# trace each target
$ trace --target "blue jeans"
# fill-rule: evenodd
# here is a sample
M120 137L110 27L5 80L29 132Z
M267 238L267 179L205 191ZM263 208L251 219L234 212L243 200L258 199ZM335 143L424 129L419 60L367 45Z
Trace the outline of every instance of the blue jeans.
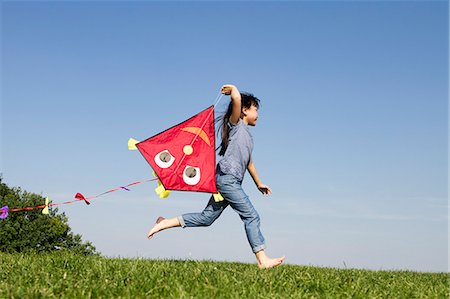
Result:
M241 183L233 175L217 174L216 179L218 189L224 198L224 200L216 203L212 195L204 210L200 213L190 213L184 214L178 217L179 222L183 228L188 227L210 226L221 214L225 208L229 205L237 212L244 223L246 233L248 241L254 253L255 253L266 248L264 238L260 230L260 217L242 188Z

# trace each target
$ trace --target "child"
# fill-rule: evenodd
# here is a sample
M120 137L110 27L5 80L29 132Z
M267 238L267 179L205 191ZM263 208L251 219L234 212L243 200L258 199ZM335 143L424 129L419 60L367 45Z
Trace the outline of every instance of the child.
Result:
M279 265L284 261L285 257L270 259L265 253L265 242L260 230L260 218L241 185L246 170L248 170L257 187L265 196L272 193L271 188L260 181L254 164L251 158L253 142L248 126L255 126L258 118L259 99L250 94L240 93L234 85L224 85L221 89L222 94L231 95L231 101L223 118L222 127L222 143L219 155L224 157L217 163L216 174L216 180L217 188L223 197L224 201L216 202L212 196L202 213L190 213L169 219L159 217L147 236L151 238L154 234L162 230L173 227L188 227L209 226L219 217L225 208L229 205L238 213L244 223L248 241L255 255L260 268L271 268Z

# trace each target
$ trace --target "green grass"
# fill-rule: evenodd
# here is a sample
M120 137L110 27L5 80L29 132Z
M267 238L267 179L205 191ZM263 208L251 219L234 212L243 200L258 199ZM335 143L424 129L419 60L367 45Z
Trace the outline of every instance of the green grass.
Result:
M267 270L259 270L255 264L202 261L129 259L107 258L96 256L86 257L63 253L39 255L29 254L0 254L0 298L169 298L391 298L449 298L449 273L422 273L403 271L386 271L348 270L287 265Z

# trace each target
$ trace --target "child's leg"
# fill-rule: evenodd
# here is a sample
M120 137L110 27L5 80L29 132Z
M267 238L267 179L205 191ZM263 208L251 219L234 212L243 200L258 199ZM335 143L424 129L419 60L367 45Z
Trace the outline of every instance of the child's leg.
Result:
M277 258L270 258L266 255L265 250L266 247L264 238L260 230L260 219L259 215L251 203L247 195L244 197L238 198L238 201L234 203L229 203L232 207L239 215L244 223L248 240L257 260L259 268L270 268L275 267L281 264L284 260L285 256Z
M219 217L223 210L227 207L228 203L225 201L217 202L216 203L212 195L210 199L204 210L200 213L192 213L184 214L175 218L167 219L160 217L152 228L147 235L148 238L150 238L156 233L165 229L169 228L182 226L183 228L186 227L209 226Z
M210 226L221 214L226 207L228 206L228 202L225 200L218 202L215 201L212 195L207 205L201 213L190 213L184 214L178 217L180 223L183 228L188 227Z
M260 268L269 268L277 266L281 264L285 258L284 256L276 259L269 258L265 253L265 241L260 229L260 217L250 201L249 197L247 196L238 182L234 182L231 178L226 184L221 184L219 190L229 203L232 208L237 212L244 223L248 241L253 251L254 252ZM222 178L224 181L226 178Z
M230 206L238 213L242 221L243 221L248 241L252 249L255 254L260 251L266 249L265 240L260 229L260 219L259 215L253 206L248 197L244 192L240 186L241 185L236 185L234 190L228 192L221 190L222 195L230 202Z

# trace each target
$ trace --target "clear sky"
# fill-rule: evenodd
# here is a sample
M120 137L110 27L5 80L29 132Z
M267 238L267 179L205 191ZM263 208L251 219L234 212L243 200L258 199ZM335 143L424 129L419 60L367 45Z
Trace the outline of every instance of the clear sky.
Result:
M78 192L88 196L135 181L152 178L150 167L138 152L128 151L127 140L131 137L142 140L186 119L213 104L222 84L233 83L241 90L252 92L263 101L257 126L251 129L255 142L253 158L261 179L273 189L272 197L261 196L247 173L244 187L261 216L268 255L275 256L286 255L286 262L292 264L377 269L406 269L422 271L448 271L448 59L449 9L447 1L392 1L185 2L39 2L3 1L1 5L2 95L1 171L7 184L47 196L55 202L69 200ZM61 207L74 231L93 243L104 255L127 257L201 259L254 262L241 221L231 207L209 228L177 229L164 232L147 241L146 234L158 216L170 217L202 210L209 198L209 194L173 192L167 200L156 197L154 182L96 199L89 207L81 202ZM230 98L224 97L216 112L222 112Z

